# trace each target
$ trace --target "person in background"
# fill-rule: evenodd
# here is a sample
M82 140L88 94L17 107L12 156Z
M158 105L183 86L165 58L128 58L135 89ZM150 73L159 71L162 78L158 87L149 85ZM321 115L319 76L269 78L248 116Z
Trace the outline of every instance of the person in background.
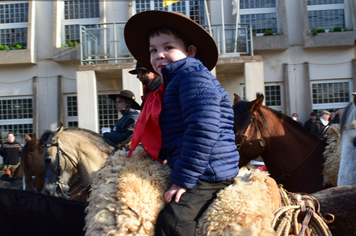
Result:
M291 117L292 119L296 121L301 125L303 126L302 122L300 120L299 122L299 117L298 113L293 113Z
M154 73L149 71L138 62L136 64L136 68L128 72L133 75L137 75L136 77L140 80L143 86L144 86L143 91L142 101L141 108L143 108L144 102L145 101L147 96L150 92L155 91L159 88L162 82L162 77L161 77Z
M315 112L311 112L310 114L310 118L305 122L304 127L311 132L312 126L315 121L317 117L316 113Z
M114 96L108 96L116 102L116 106L118 110L123 116L116 122L112 132L107 132L102 135L108 139L112 142L118 145L118 144L125 141L132 136L136 122L140 114L137 110L141 109L140 105L135 101L135 96L133 92L129 90L122 90L120 93Z
M330 116L330 112L325 110L323 110L318 120L317 118L316 121L312 124L312 128L311 133L318 137L318 138L323 139L324 139L324 135L328 126Z
M339 124L340 122L340 116L338 115L339 114L333 111L332 112L331 110L330 115L329 121L332 121L333 124Z
M7 136L7 142L6 142L1 146L0 150L0 154L3 158L3 162L4 168L3 166L4 172L5 174L9 175L10 178L12 178L15 171L18 166L19 166L20 162L20 155L22 150L22 146L16 140L15 142L15 137L13 133L9 133Z

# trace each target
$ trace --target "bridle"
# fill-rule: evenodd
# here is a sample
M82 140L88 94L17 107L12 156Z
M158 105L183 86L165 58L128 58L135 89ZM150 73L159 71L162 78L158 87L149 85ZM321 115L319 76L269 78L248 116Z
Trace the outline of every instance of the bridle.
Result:
M266 143L259 126L258 126L256 117L254 114L250 114L250 122L247 126L242 135L242 137L240 143L236 144L236 149L239 150L244 147L244 143L245 143L249 146L253 145L252 144L252 143L248 141L248 132L252 125L254 126L257 132L257 138L261 147L264 149L266 144Z
M57 147L57 150L56 157L58 161L58 166L59 166L57 174L57 180L55 184L60 190L62 195L66 198L68 198L68 197L65 192L64 194L63 187L65 186L69 186L70 188L72 184L74 184L77 179L76 179L69 184L67 184L59 180L63 171L62 165L60 160L60 156L62 156L66 161L66 157L76 170L78 170L78 163L75 162L73 158L69 155L60 147L58 143L58 139L57 139L53 142L46 142L43 146L47 148L53 147Z

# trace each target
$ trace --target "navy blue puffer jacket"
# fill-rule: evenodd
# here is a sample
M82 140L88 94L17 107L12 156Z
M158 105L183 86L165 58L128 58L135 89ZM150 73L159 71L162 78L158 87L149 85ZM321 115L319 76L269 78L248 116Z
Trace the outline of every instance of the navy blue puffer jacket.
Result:
M233 112L227 92L221 87L219 82L199 60L191 57L188 57L172 63L162 68L163 79L165 87L165 91L163 98L162 111L160 117L160 123L162 134L162 146L160 154L160 159L167 159L169 165L172 169L171 181L179 186L193 189L199 179L208 182L219 182L229 180L236 176L238 172L239 155L234 142L233 123Z

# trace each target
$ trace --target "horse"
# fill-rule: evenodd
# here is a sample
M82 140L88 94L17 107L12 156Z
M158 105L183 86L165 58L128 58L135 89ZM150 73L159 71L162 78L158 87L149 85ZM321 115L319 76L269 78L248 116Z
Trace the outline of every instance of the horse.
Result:
M355 130L356 126L356 98L355 93L353 93L354 97L353 100L346 107L341 118L340 126L340 130L342 143L342 147L338 177L337 186L356 185L356 170L355 172L356 165L355 161L356 153L356 134Z
M19 170L19 176L23 177L23 189L27 191L39 193L42 191L44 183L43 176L43 162L42 155L43 149L38 143L36 134L33 134L32 138L26 134L25 137L26 142L22 149L21 156L21 160Z
M63 124L54 131L46 131L42 136L40 140L40 145L43 146L44 174L44 186L42 193L54 196L66 196L70 193L69 190L76 179L72 176L77 172L80 179L81 192L89 192L94 176L95 178L96 173L103 165L108 156L112 154L118 150L118 147L102 136L92 131L81 128L70 128L64 129Z
M283 184L286 189L291 192L300 192L311 193L322 190L326 188L323 183L323 177L322 173L324 160L323 155L326 146L326 142L319 139L298 123L282 113L262 105L264 98L263 94L251 102L241 100L239 96L235 94L233 109L234 111L234 124L235 142L240 154L240 158L239 167L245 166L250 160L255 159L260 156L262 157L269 173L279 184Z
M32 192L14 189L6 189L0 188L0 226L2 235L30 235L43 236L84 235L86 231L82 231L85 225L85 209L89 204L86 202L78 202Z

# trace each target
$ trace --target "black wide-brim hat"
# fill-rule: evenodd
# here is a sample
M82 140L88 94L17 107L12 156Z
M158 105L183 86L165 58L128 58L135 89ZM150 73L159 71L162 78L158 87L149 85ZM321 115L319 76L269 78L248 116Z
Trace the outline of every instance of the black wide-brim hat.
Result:
M202 62L204 66L211 70L215 67L218 59L218 50L215 41L207 31L197 23L192 20L185 15L177 12L173 12L154 10L137 13L126 22L124 33L125 41L128 48L131 53L136 59L140 63L151 72L155 72L150 62L149 41L148 34L155 29L165 27L175 30L185 36L189 42L197 48L197 52L195 56L197 58Z
M136 75L137 74L137 70L141 69L142 70L148 70L146 68L142 66L138 61L136 64L136 66L134 70L130 70L129 73L133 75Z
M123 90L118 93L119 94L113 95L109 95L109 98L115 101L116 103L116 98L118 97L122 97L122 98L131 100L132 102L131 108L138 110L141 110L141 106L135 101L135 96L133 92L129 90Z

